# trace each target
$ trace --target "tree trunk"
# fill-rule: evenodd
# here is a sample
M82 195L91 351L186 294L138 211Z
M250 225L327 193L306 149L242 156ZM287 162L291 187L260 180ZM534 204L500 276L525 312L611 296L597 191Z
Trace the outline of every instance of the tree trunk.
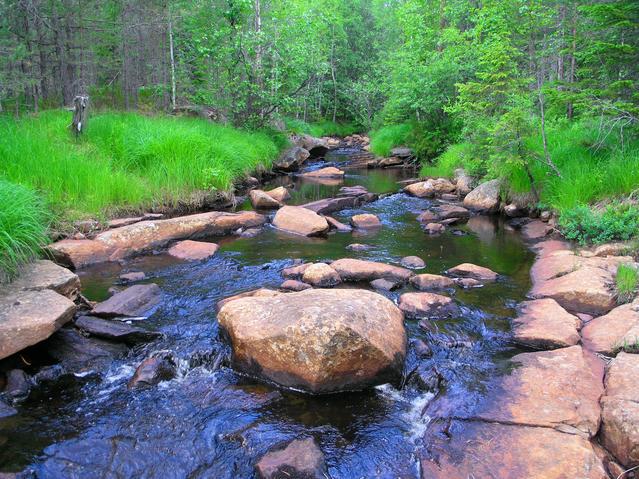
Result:
M173 29L171 15L169 9L169 19L168 23L169 33L170 57L171 79L171 102L172 110L176 110L176 80L175 67L174 48Z
M85 131L87 123L88 118L89 102L89 96L76 96L73 101L74 105L73 116L71 125L71 129L73 133L76 138Z

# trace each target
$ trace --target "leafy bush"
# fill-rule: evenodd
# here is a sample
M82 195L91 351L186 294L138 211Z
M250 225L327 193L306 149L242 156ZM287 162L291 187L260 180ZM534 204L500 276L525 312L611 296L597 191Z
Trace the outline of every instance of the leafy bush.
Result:
M608 206L602 211L595 211L584 204L571 209L565 210L561 213L559 224L565 237L583 244L588 243L602 243L615 240L629 240L639 234L639 207L629 204L615 203Z
M382 156L389 156L391 151L394 147L407 145L410 137L413 131L413 126L407 122L403 124L391 125L383 127L370 133L370 150L377 155Z
M634 298L636 293L639 280L639 273L634 266L626 264L621 264L618 268L616 278L617 301L620 303L626 303L632 301Z
M29 262L38 256L42 247L48 243L47 232L50 216L42 200L31 190L0 178L0 283L8 281L14 277L22 264Z

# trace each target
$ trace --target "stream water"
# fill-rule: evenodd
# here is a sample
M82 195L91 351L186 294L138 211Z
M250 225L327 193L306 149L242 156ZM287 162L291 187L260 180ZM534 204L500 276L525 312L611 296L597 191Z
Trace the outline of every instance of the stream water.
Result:
M331 478L419 477L419 456L433 395L409 383L400 390L387 385L364 392L313 397L277 389L239 375L225 367L212 370L210 361L187 365L198 352L214 353L225 348L219 341L215 305L218 300L240 292L261 287L276 287L283 281L279 272L296 258L311 261L353 257L397 264L403 256L416 255L426 260L425 272L437 274L460 263L471 262L496 270L501 276L498 282L479 289L457 290L455 297L462 306L461 317L436 321L429 332L419 327L417 321L406 321L410 338L422 338L434 349L432 358L421 360L410 348L406 368L436 366L446 382L438 400L448 409L472 409L479 399L490 394L485 385L488 379L507 370L509 357L517 352L509 343L510 322L517 302L522 300L529 287L529 271L533 258L517 233L495 218L473 217L468 223L437 237L425 234L415 217L431 203L398 192L356 210L343 210L333 216L346 222L354 213L369 212L379 216L384 227L372 233L336 233L323 240L291 236L269 227L255 238L211 238L222 246L217 255L206 262L180 263L163 254L138 258L124 265L111 264L80 271L85 296L102 301L120 273L130 270L143 270L163 291L163 302L144 323L144 327L163 332L165 337L105 366L99 374L69 375L37 388L19 408L19 415L0 421L0 471L16 471L31 468L41 478L253 478L255 461L275 444L301 436L314 436L323 450ZM362 185L376 193L395 193L399 188L397 181L415 173L407 169L348 170L344 181L313 182L291 177L277 178L270 186L291 185L294 205L335 195L341 185ZM183 361L178 378L149 389L128 390L126 384L139 362L152 351L170 349ZM326 163L345 164L349 151L338 151L327 157ZM351 252L344 248L353 242L371 244L372 250ZM395 301L410 285L386 295Z

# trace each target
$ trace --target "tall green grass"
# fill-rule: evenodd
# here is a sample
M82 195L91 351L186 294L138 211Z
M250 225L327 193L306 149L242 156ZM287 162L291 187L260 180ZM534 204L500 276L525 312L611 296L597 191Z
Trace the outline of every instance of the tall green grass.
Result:
M78 140L71 138L67 128L70 119L69 112L54 110L17 121L10 118L0 118L0 174L10 181L28 186L42 193L56 212L70 219L105 214L124 208L143 208L155 205L173 205L188 199L194 192L202 190L228 190L236 178L258 168L267 168L279 152L281 141L266 133L244 131L198 119L166 117L147 117L132 113L103 113L91 117L84 136Z
M636 294L639 281L639 273L634 266L627 264L620 264L617 270L616 281L616 290L617 300L620 304L629 302L633 300Z
M11 183L0 177L0 283L9 281L16 275L21 265L37 258L42 247L48 243L47 230L50 219L50 214L41 199L32 191L25 187Z
M370 133L370 151L380 156L389 156L391 151L394 147L406 145L413 131L412 125L407 123L402 124L392 125L385 126Z
M323 120L316 122L308 123L301 120L290 118L285 118L284 121L286 128L289 132L299 134L307 134L316 137L330 136L345 137L358 132L362 129L352 123L339 123L328 120Z

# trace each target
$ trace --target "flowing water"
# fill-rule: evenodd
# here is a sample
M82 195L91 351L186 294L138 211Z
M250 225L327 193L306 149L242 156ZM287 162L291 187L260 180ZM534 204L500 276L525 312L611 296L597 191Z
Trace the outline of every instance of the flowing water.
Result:
M529 287L529 271L533 257L516 232L496 218L478 217L439 236L425 235L415 217L431 203L399 193L389 195L355 210L344 210L333 216L346 222L354 213L369 212L379 216L384 228L370 233L335 233L322 240L287 235L270 227L254 238L211 238L222 246L216 256L205 262L183 263L161 254L139 258L124 265L103 265L80 272L85 295L93 300L103 300L121 272L140 269L163 290L163 302L144 323L145 327L163 332L166 338L131 351L127 357L113 361L95 374L68 375L37 388L19 408L19 415L0 421L0 471L33 470L38 477L50 478L251 478L256 460L276 444L302 436L314 436L324 452L331 478L419 477L418 458L434 395L408 382L401 390L387 385L364 392L313 397L278 389L239 375L226 367L214 368L207 358L226 348L219 340L215 304L222 298L259 287L277 287L282 281L280 271L298 258L309 261L354 257L397 264L403 256L418 255L426 261L424 272L437 274L464 261L489 267L501 274L499 282L481 288L457 291L455 297L462 306L462 317L432 322L434 327L424 331L416 321L406 321L409 337L425 339L435 352L430 359L418 359L410 347L405 369L435 366L446 381L438 400L447 410L469 409L490 392L484 389L488 379L505 371L509 357L517 351L509 343L510 319ZM291 177L277 178L270 186L285 184L293 189L292 205L334 196L341 185L362 185L376 193L397 193L398 181L415 173L409 170L348 170L344 181L313 182ZM179 377L148 389L130 390L125 385L142 359L155 350L172 350L181 361ZM326 160L338 164L348 161L349 151L338 151ZM371 244L372 250L351 252L344 248L353 242ZM393 300L412 288L386 293Z

